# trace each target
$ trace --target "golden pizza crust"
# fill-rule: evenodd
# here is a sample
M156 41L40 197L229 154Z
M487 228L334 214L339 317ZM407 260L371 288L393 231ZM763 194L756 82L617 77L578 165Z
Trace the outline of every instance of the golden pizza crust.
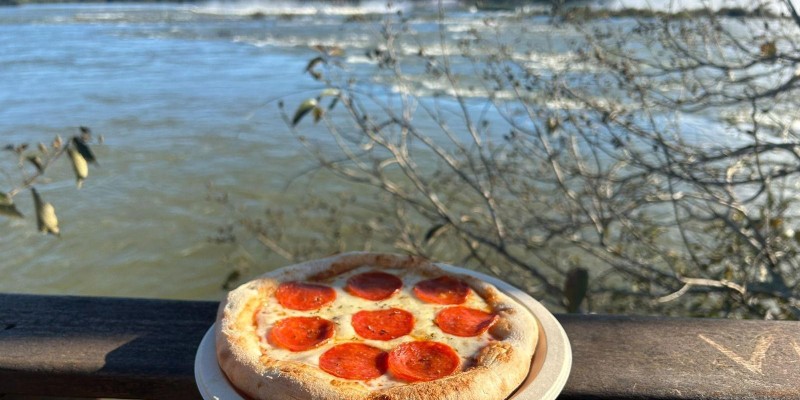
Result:
M419 257L355 252L299 264L268 273L233 290L220 305L216 327L216 341L217 357L221 368L236 388L247 396L257 400L273 400L321 398L335 400L421 400L426 399L501 400L511 394L526 378L538 338L538 325L531 313L524 307L491 285L471 276L450 273ZM314 366L300 362L275 360L262 353L254 319L256 313L267 297L272 296L280 282L295 280L323 280L365 265L378 269L407 268L425 276L435 277L449 275L463 280L488 303L493 312L499 316L498 322L489 330L494 340L478 353L474 363L463 371L434 381L409 384L371 391L356 382L334 377Z

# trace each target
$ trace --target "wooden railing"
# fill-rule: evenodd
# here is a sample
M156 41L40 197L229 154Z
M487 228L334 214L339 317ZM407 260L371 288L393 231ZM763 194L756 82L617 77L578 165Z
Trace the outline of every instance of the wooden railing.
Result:
M217 303L213 302L5 294L0 294L0 394L76 397L101 397L181 400L200 398L194 379L193 368L197 346L215 319ZM800 322L719 320L587 315L556 315L570 339L573 355L571 374L560 399L800 399Z

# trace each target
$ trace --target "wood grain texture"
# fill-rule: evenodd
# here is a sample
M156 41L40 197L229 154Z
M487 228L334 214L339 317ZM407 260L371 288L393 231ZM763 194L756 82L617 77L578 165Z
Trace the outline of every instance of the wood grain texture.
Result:
M199 399L193 375L193 362L196 349L205 333L214 320L217 303L157 300L0 294L0 393L85 397L143 398L152 399Z
M194 382L193 363L198 344L214 320L217 303L209 302L0 294L0 393L59 396L164 399L198 399L199 395ZM557 315L569 337L573 351L572 371L561 399L800 399L800 323L640 317Z
M747 399L800 399L800 322L756 321L608 316L572 316L562 315L558 317L570 339L573 352L573 364L569 380L561 397L567 399Z

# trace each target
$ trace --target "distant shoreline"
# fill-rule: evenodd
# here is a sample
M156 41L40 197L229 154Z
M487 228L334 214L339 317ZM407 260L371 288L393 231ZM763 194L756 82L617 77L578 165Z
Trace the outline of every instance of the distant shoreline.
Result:
M135 3L198 3L207 1L209 0L0 0L0 6L16 6L30 4L45 4L84 3L94 4ZM473 4L490 8L499 8L512 9L517 6L528 4L546 4L550 0L456 0L465 4ZM294 0L299 3L308 2L319 2L335 4L346 4L350 5L362 3L362 0ZM426 2L428 0L409 0L412 1Z
M69 3L82 4L113 4L136 3L201 3L209 0L0 0L0 6L17 6L29 4L65 4ZM362 2L361 0L294 0L299 3L306 2L323 2L335 4L358 4ZM502 3L506 4L513 0L482 0L488 3ZM538 0L528 0L535 2Z
M560 18L566 21L575 21L614 18L659 18L670 17L679 19L713 16L733 18L787 18L786 16L778 14L761 7L750 9L742 7L723 7L711 10L702 8L690 10L662 11L643 8L597 9L584 5L582 1L565 0L563 7L558 14ZM0 0L0 6L16 6L40 4L150 4L169 3L176 4L201 3L214 0ZM474 6L477 10L490 11L516 11L520 6L533 4L544 5L548 4L551 0L455 0L465 5ZM329 3L333 5L358 5L367 0L289 0L299 3ZM552 11L535 10L528 15L551 15ZM413 2L428 2L431 0L407 0Z
M197 3L205 0L0 0L0 6L15 6L39 4L63 4L70 3L101 4L128 3Z

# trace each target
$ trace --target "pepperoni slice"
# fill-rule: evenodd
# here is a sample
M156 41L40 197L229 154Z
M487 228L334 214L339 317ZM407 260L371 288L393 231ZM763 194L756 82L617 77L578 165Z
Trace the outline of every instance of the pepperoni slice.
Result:
M329 303L333 302L336 298L336 293L334 289L327 286L316 284L292 281L293 282L285 282L280 284L276 292L276 296L279 303L284 307L290 309L303 311L316 310Z
M471 337L480 335L490 328L499 318L497 315L471 308L460 306L445 308L435 318L435 322L443 332L454 335L464 337Z
M317 317L290 317L278 321L272 328L268 335L269 342L276 346L290 350L295 352L308 350L317 347L333 336L334 332L334 323L328 320Z
M471 290L467 284L460 280L447 276L443 276L438 278L420 281L414 286L414 292L418 298L428 303L443 304L461 304L465 302L467 297Z
M371 300L383 300L390 297L399 291L403 284L401 279L394 275L383 272L367 272L352 276L347 281L345 288L352 295Z
M414 317L411 313L401 309L395 308L371 311L362 310L352 316L351 322L353 327L358 335L366 339L381 340L390 340L407 334L411 332L414 326Z
M384 374L387 369L387 353L380 349L361 343L345 343L333 347L321 355L319 359L319 365L321 369L335 376L346 379L357 380L368 380L376 378Z
M448 376L458 369L460 362L459 356L451 347L443 343L428 341L416 341L403 343L389 352L388 359L388 370L397 378L408 382L429 381Z

